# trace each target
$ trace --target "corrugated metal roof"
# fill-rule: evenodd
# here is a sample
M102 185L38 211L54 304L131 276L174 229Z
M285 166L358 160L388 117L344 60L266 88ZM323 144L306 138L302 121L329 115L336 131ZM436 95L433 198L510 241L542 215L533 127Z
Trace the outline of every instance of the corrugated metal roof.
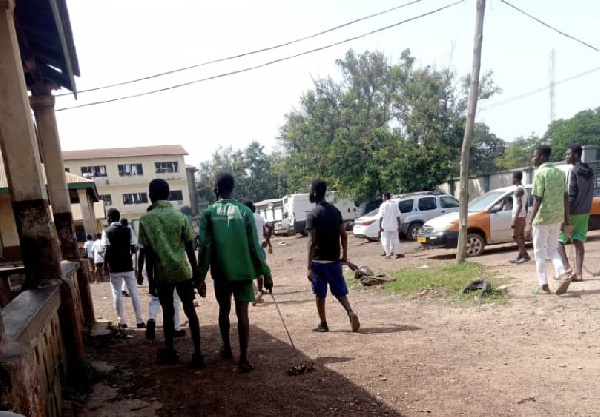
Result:
M161 145L159 146L138 147L128 148L116 148L96 149L72 151L63 151L63 158L65 161L107 158L116 158L131 157L150 156L175 155L179 156L188 155L187 151L180 145Z
M95 188L95 184L94 181L65 171L65 175L69 189L86 188ZM8 194L9 190L8 181L5 170L4 163L0 156L0 194ZM47 184L46 174L42 163L42 172L45 184Z

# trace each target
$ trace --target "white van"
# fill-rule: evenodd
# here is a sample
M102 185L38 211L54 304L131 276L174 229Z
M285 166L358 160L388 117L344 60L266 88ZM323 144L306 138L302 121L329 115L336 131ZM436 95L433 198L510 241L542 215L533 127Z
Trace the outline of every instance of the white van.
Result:
M290 234L300 233L306 235L306 218L308 213L314 208L314 204L310 202L309 194L292 194L283 197L283 214L282 227L287 227ZM334 192L326 193L326 201L328 201L339 209L345 222L354 220L356 216L356 205L351 200L345 199L337 199Z

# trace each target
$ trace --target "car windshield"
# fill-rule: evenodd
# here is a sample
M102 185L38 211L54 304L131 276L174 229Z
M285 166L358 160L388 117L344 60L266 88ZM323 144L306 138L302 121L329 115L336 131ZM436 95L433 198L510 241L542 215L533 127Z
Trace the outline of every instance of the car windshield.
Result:
M504 191L492 191L478 197L471 201L468 205L468 212L478 212L483 210L487 208L491 204L497 200L507 192Z

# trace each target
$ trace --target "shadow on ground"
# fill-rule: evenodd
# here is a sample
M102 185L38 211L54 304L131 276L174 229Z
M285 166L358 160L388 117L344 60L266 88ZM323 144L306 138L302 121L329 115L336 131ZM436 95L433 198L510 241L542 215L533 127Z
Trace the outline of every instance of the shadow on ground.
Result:
M333 416L403 416L401 414L343 376L327 368L326 364L350 361L354 358L338 357L317 357L314 372L296 376L287 376L287 370L291 367L311 362L309 358L277 338L255 326L251 328L251 360L256 367L253 373L241 374L236 373L234 361L219 359L216 353L220 344L217 326L202 326L203 351L208 366L202 370L189 369L185 363L190 357L193 346L189 337L176 340L177 348L183 363L174 365L156 365L155 360L156 349L163 346L161 342L150 343L145 340L142 331L135 331L133 338L127 339L112 338L93 343L88 350L94 359L107 362L123 372L109 383L119 389L119 398L126 399L137 398L162 404L156 416L304 416L308 415ZM386 332L382 329L365 329L366 333ZM394 331L401 331L410 326L397 326ZM122 409L124 415L133 410ZM233 348L236 355L237 342ZM235 334L235 325L230 333Z

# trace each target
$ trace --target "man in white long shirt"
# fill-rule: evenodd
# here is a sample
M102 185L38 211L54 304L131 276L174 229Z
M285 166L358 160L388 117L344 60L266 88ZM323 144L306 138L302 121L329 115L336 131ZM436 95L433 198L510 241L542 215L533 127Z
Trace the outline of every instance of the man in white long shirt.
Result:
M381 232L381 241L385 254L386 259L390 259L392 254L392 249L396 259L404 257L400 252L399 232L401 231L401 213L398 204L395 202L390 200L390 193L383 193L383 202L380 207L378 212L380 232Z

